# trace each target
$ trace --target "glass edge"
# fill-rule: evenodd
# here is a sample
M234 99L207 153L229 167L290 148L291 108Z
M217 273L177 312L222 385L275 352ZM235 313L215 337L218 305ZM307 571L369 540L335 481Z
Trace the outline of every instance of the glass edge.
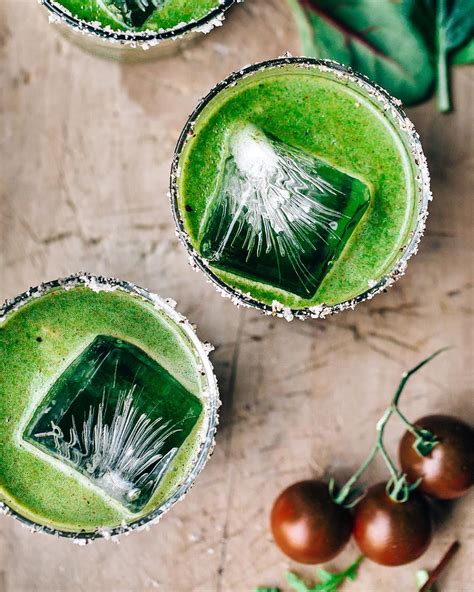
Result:
M75 31L82 34L86 33L110 41L111 43L132 44L136 43L140 46L151 44L156 44L165 40L175 40L191 32L198 32L202 27L209 26L216 20L222 21L225 17L226 11L232 6L245 0L223 0L222 4L211 11L198 20L194 20L160 32L142 31L144 32L131 32L115 30L99 26L95 26L84 20L73 16L60 4L60 0L38 0L38 3L43 6L49 11L53 19L59 19L57 21L65 24Z
M30 530L72 540L78 544L84 545L98 539L115 539L120 536L146 528L159 521L164 514L187 494L212 454L215 446L215 435L219 421L218 410L221 404L216 376L208 354L213 348L208 344L200 340L194 328L184 316L175 310L175 302L170 299L165 299L146 289L127 281L106 277L85 272L81 272L69 276L40 284L20 294L12 299L6 300L0 308L0 328L8 317L34 299L42 296L53 290L66 290L79 286L84 286L95 291L109 291L118 289L140 297L163 310L183 331L195 349L205 371L208 417L208 424L205 436L198 451L191 471L175 492L158 507L146 515L125 525L111 528L100 527L93 531L66 531L43 525L27 518L4 502L0 501L0 514L10 515Z
M417 252L419 243L424 233L428 211L428 205L432 198L429 169L419 136L413 124L403 110L401 101L393 97L384 89L364 75L356 72L349 67L332 60L303 57L283 56L275 59L258 62L233 72L226 78L214 86L199 103L188 119L179 137L172 160L170 182L170 200L178 238L186 249L190 257L191 266L202 271L222 296L231 299L235 305L259 310L265 314L284 318L289 321L294 319L323 318L351 308L362 302L370 299L393 285L405 272L408 260ZM204 260L194 248L188 237L178 204L178 179L180 175L179 164L181 155L192 132L197 119L206 106L223 90L249 75L262 70L287 66L288 65L315 67L323 71L336 71L337 75L353 81L372 97L384 105L384 111L389 111L397 125L397 131L407 139L407 146L416 167L415 190L418 195L416 203L418 211L416 224L410 232L411 236L402 253L390 271L375 284L359 295L336 305L316 305L312 307L295 309L277 304L273 306L262 303L248 295L227 285L212 272Z

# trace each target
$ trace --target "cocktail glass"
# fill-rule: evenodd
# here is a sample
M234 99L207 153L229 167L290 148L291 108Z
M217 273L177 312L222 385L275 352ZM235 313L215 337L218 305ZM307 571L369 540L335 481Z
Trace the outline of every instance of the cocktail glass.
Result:
M114 507L123 509L123 519L114 526L98 524L93 528L76 530L55 527L51 521L31 518L42 512L23 503L11 482L2 483L12 472L0 470L0 511L11 515L35 532L54 534L84 545L98 538L111 538L147 527L158 520L188 492L213 450L220 402L217 384L208 355L212 347L200 341L191 325L175 308L176 304L129 282L85 274L78 274L39 285L7 302L0 309L0 354L2 358L0 382L0 394L3 398L4 446L3 457L11 447L25 455L31 452L40 462L40 471L58 469L49 482L54 489L57 479L74 477L84 493L90 489L97 495L105 495ZM164 336L160 362L142 349L139 342L142 328L135 325L133 339L117 338L115 334L122 329L113 321L105 336L87 332L87 317L91 312L107 323L108 307L116 306L115 299L94 309L94 303L102 296L120 298L120 311L130 306L146 315L148 335L159 344L161 337L153 337L155 317L157 334ZM49 297L75 294L78 289L87 293L87 303L78 333L83 333L72 350L58 338L59 325L38 320L38 305ZM17 337L7 330L19 315L23 315L23 337L27 348L34 348L38 369L33 372L29 390L20 395L21 408L15 421L10 398L8 372L21 372L22 355L17 351ZM53 358L63 364L49 375L42 356L48 356L48 348L58 349ZM54 307L65 307L59 315L68 315L68 303L62 298ZM14 470L15 481L22 479L21 466L34 466L29 461ZM173 357L177 342L184 353L177 362ZM41 486L34 477L28 477L26 488ZM193 376L193 394L182 376ZM160 494L159 488L169 476L168 470L175 472L163 486L166 493ZM176 363L181 367L180 371L172 369ZM155 494L159 503L152 507Z
M191 114L179 138L172 163L170 194L178 235L189 254L192 266L202 271L223 296L231 298L236 305L249 307L290 320L294 318L323 317L354 306L385 290L404 274L409 258L415 253L424 230L428 204L431 199L429 172L418 134L401 108L401 103L367 78L336 62L307 58L284 57L244 67L215 86ZM307 244L311 243L316 233L312 221L325 227L321 242L336 244L342 238L333 232L340 220L347 220L347 227L340 231L348 236L365 216L371 200L369 187L356 177L348 177L346 171L332 170L319 180L313 170L327 168L327 163L310 154L304 154L293 146L284 147L273 137L250 125L240 130L237 137L232 136L228 143L232 147L219 146L223 153L230 152L237 143L240 147L234 163L228 159L220 172L231 200L223 208L236 214L232 219L216 218L214 225L208 221L219 208L213 204L197 208L205 211L201 222L204 238L200 244L191 236L185 218L193 209L193 203L185 203L184 173L189 147L199 142L201 129L219 125L219 106L228 101L237 104L239 88L254 88L264 83L266 78L289 70L326 78L350 90L354 97L354 111L364 103L387 123L410 170L409 183L413 190L413 197L405 215L407 227L402 243L392 252L390 263L382 274L365 277L365 288L340 301L308 303L300 306L286 306L276 295L273 301L260 299L250 292L232 285L219 270L236 274L246 265L246 256L251 252L249 273L275 281L276 272L267 260L280 236L285 240L285 229L292 226L292 219L297 219ZM269 158L278 160L290 170L283 172L294 183L312 183L326 201L314 204L307 198L312 189L309 185L298 193L298 200L294 205L281 208L289 192L275 196L274 190L268 203L249 206L248 191L256 193L260 182L259 177ZM317 285L318 280L316 271L308 269L307 250L300 246L300 253L293 253L293 261L283 261L289 250L290 241L279 243L280 261L292 267L293 278L286 278L296 284L304 275ZM346 210L331 212L326 206L331 195L342 194L340 188L346 183L352 187ZM235 190L232 168L246 167L251 182ZM266 243L258 237L272 231L272 211L280 208L284 213L276 221L279 227ZM326 266L333 264L337 254L337 248L330 252L329 244ZM291 169L291 160L301 157L304 161L298 170ZM242 211L247 213L247 220L238 217ZM326 217L318 219L317 207ZM193 179L199 184L199 175Z
M108 26L102 26L97 22L90 22L72 14L62 6L60 0L37 0L48 13L50 22L56 25L60 33L66 38L83 49L99 56L127 62L141 61L169 55L174 53L185 45L201 35L209 32L216 26L221 26L227 10L233 5L243 0L222 0L221 4L200 18L187 23L181 23L172 28L158 31L128 31L116 30Z

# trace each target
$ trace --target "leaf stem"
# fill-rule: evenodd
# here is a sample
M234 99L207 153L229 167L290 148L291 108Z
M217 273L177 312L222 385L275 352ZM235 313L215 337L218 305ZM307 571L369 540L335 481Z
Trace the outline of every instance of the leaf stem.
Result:
M439 111L444 113L451 111L451 104L449 86L448 53L447 49L445 24L446 22L446 0L438 0L436 6L436 50L437 72L437 102Z

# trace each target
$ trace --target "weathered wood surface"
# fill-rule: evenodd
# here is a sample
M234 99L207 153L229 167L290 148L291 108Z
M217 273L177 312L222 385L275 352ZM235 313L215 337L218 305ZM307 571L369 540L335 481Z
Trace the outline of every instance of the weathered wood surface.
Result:
M286 323L234 308L188 267L185 252L177 241L166 195L171 155L179 132L196 102L216 81L245 64L298 49L296 33L283 0L251 0L235 9L224 26L179 56L137 66L125 66L93 58L62 40L28 0L0 0L1 153L0 158L0 299L6 298L40 282L82 269L128 279L179 301L179 308L198 325L200 335L218 346L213 358L223 394L222 422L215 454L188 498L148 532L130 536L117 545L101 541L83 549L46 536L32 535L8 517L0 519L0 592L124 591L201 592L246 592L261 584L283 584L283 572L289 564L272 543L267 525L270 503L282 487L299 478L330 473L344 477L361 461L372 442L374 425L404 369L445 344L457 346L416 377L402 405L411 418L434 411L454 413L474 420L471 367L473 350L472 297L473 71L458 69L455 74L456 113L441 117L431 103L409 111L423 138L431 166L435 199L421 251L411 263L406 276L391 291L356 309L324 321ZM366 562L357 582L346 587L353 592L413 591L416 568L433 567L453 539L459 539L463 546L442 582L442 592L469 592L474 586L472 559L474 530L472 496L450 507L427 554L411 566L387 569ZM329 567L343 567L357 554L353 543ZM388 432L388 446L393 453L402 428L395 424ZM380 462L369 472L372 480L385 477Z

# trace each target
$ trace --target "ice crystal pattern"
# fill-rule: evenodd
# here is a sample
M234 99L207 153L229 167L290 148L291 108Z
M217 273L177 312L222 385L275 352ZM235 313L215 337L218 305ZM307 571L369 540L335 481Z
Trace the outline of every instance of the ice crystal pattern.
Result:
M304 167L308 160L307 156L287 146L287 154L276 149L276 145L266 141L264 137L252 128L247 128L236 137L232 146L237 165L244 178L237 176L233 178L236 182L235 190L229 189L229 213L233 219L224 236L215 257L219 258L232 236L236 226L240 226L236 232L242 231L244 219L241 215L244 209L247 226L243 247L247 252L246 262L254 252L260 257L263 249L267 254L274 250L281 257L288 257L302 282L310 280L310 275L300 257L311 244L307 238L314 228L320 227L333 233L332 227L341 216L339 212L314 201L303 192L307 186L313 186L317 192L336 195L337 191L322 178L308 174Z
M362 183L331 167L302 150L279 141L251 124L234 133L230 141L229 155L224 168L223 183L215 200L218 204L210 208L210 214L203 234L202 245L203 256L211 262L231 271L229 261L233 259L241 273L272 284L308 298L314 292L327 268L334 260L347 238L346 232L353 222L353 215L347 207L354 185ZM366 195L361 201L361 205L367 201Z
M75 416L71 418L72 424L67 437L58 425L51 421L51 431L35 434L36 438L51 438L57 456L72 465L110 495L131 509L135 509L135 503L145 495L148 500L153 494L178 450L173 448L163 455L163 449L169 437L178 431L171 423L160 418L152 420L144 413L140 413L134 405L134 388L129 392L120 394L110 423L105 420L107 413L107 399L104 395L101 403L96 407L90 406L87 416L79 427Z
M133 512L140 511L150 500L179 449L190 435L202 412L203 404L160 364L136 345L112 336L98 335L77 356L58 377L35 410L23 434L24 440L68 465L87 478L98 488Z

